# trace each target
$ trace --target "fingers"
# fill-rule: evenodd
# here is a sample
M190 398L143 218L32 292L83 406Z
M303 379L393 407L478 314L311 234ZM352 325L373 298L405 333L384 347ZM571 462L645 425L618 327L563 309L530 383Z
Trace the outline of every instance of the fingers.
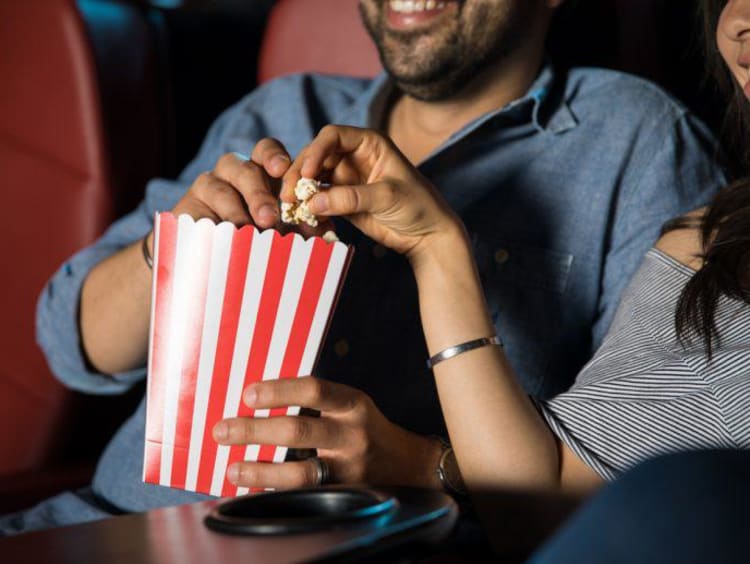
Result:
M316 137L304 151L304 159L299 166L300 174L305 177L314 177L324 168L330 169L334 167L341 155L359 153L366 155L368 160L372 163L376 162L385 151L392 151L399 154L395 147L390 140L373 130L348 126L328 125L322 129Z
M375 131L348 126L328 125L322 129L316 137L298 156L292 164L283 179L281 198L291 202L294 186L300 177L317 178L340 167L343 158L349 155L358 154L363 158L357 167L342 167L347 170L338 170L332 179L333 183L364 183L372 166L386 149L396 150L390 141Z
M278 140L271 138L264 138L255 145L251 156L251 160L266 170L268 174L275 178L281 178L287 171L291 163L291 159L285 148Z
M207 172L200 175L194 184L192 190L194 195L202 205L201 210L193 208L182 210L179 205L175 207L175 213L190 213L196 220L202 217L209 217L215 221L229 221L239 226L246 225L252 221L241 195L229 184L212 174Z
M335 186L314 196L309 203L310 210L315 214L330 216L346 216L360 213L381 214L386 212L398 204L400 194L396 186L389 182L380 182L370 185L348 186Z
M243 400L246 405L255 409L270 409L291 406L301 406L318 410L322 412L336 412L341 413L357 409L368 398L361 392L351 387L312 377L292 379L288 378L271 381L259 382L248 387L243 394ZM323 446L316 443L315 447Z
M306 487L318 487L318 472L316 463L311 460L306 460L277 464L258 462L241 462L230 465L227 471L227 479L232 483L240 487L257 488L273 488L279 490Z
M340 158L341 154L351 153L357 150L364 141L369 132L363 129L344 126L325 126L316 137L304 151L304 158L298 165L300 175L307 178L314 178L323 170L324 166L329 169L334 168Z
M279 208L271 187L268 176L263 168L254 162L245 160L233 153L227 153L219 159L213 174L235 188L241 195L254 223L261 228L273 227L279 219Z
M218 444L228 445L268 444L293 448L334 448L340 446L340 438L338 428L335 422L324 418L301 416L278 416L280 417L260 418L241 417L226 419L217 423L213 430L213 436Z

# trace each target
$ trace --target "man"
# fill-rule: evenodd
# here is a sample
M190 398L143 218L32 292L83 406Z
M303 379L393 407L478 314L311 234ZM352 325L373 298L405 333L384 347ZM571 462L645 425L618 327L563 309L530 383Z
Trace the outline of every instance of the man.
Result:
M388 72L374 81L314 76L287 77L258 89L217 120L198 155L177 181L153 181L140 208L114 225L97 244L73 257L52 279L39 305L39 339L57 376L71 387L97 393L120 393L145 376L151 274L141 254L143 237L150 252L153 212L165 210L268 228L278 223L279 211L271 188L303 146L328 122L382 128L416 167L436 185L463 219L475 243L475 252L499 333L528 393L544 398L566 388L606 332L621 292L664 220L704 204L723 180L712 161L710 136L685 109L650 84L615 73L591 70L558 71L544 59L544 40L552 15L562 0L471 0L436 2L361 0L362 15ZM411 484L442 488L438 471L443 447L434 436L445 432L426 357L413 278L405 260L374 245L343 223L338 235L358 248L317 372L321 376L248 389L244 401L300 405L320 410L320 417L227 420L214 428L214 438L221 443L268 443L316 449L332 481ZM204 496L141 483L145 407L141 405L112 441L103 456L87 499L67 495L60 504L83 503L91 516L104 515L101 505L132 512L200 499ZM243 486L285 488L319 483L321 462L297 461L274 465L243 462L228 468L229 481ZM17 518L20 527L36 526L39 511ZM235 155L253 150L249 162Z

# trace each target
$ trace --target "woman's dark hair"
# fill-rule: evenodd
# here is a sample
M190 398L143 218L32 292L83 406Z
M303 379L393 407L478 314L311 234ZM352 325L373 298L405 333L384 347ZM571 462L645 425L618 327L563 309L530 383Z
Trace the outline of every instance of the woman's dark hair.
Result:
M696 337L704 342L709 359L720 338L715 316L719 298L723 295L750 303L750 177L750 141L747 137L750 130L750 105L723 60L716 44L716 30L721 13L727 0L701 0L704 41L708 69L720 89L730 100L721 131L722 142L728 157L730 174L734 179L731 184L719 192L704 214L697 222L682 218L665 226L665 231L687 227L699 227L701 233L703 266L692 277L682 292L676 311L676 329L680 340L685 343Z

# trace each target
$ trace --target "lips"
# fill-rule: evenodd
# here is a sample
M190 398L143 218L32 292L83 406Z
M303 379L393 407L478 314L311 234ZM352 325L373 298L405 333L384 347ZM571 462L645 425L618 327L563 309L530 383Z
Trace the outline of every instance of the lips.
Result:
M458 2L454 0L389 0L386 5L387 18L388 24L391 29L406 31L428 26L441 17L448 13L455 13L458 8Z

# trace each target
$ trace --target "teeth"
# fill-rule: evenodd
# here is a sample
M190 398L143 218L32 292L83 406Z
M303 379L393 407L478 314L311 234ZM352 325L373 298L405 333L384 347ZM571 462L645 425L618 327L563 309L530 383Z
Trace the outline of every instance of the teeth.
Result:
M443 9L446 5L446 1L436 0L390 0L389 5L391 10L401 13L406 13L421 12L428 10Z

